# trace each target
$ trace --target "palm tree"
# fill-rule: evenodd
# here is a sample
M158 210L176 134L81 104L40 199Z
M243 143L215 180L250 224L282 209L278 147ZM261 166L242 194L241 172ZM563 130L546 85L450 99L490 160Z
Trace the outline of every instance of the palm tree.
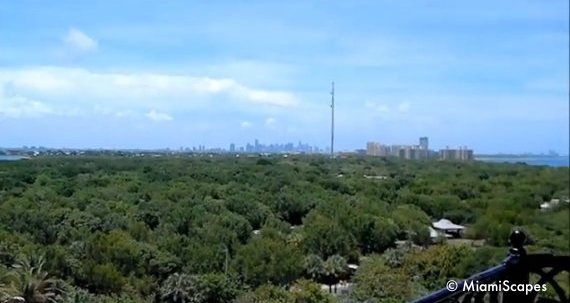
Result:
M336 285L341 277L346 274L348 266L346 259L339 255L333 255L326 260L324 264L325 276L326 284L330 285L329 286L329 293L332 293L332 285L335 285L335 294L336 292Z
M9 294L7 293L7 289L8 289L7 285L1 282L0 283L0 302L7 302L9 298ZM4 276L0 277L3 278L4 278Z
M304 264L305 271L309 276L311 279L317 282L322 278L325 273L324 263L320 256L313 254L312 254L305 257Z
M48 273L42 269L45 263L44 258L41 256L36 258L33 257L23 258L13 266L14 269L6 274L2 279L3 285L0 285L0 298L2 303L56 303L59 298L63 295L63 291L59 285L59 280L49 277Z
M167 278L163 283L160 290L161 299L166 302L171 303L189 303L200 302L200 295L197 289L197 280L195 276L186 274L182 274L174 273Z

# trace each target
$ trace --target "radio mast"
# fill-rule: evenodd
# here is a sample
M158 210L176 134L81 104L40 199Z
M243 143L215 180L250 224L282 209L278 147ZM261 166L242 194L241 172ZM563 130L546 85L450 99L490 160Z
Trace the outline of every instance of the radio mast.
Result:
M334 81L332 82L331 97L331 148L330 146L331 158L335 159L334 158L334 105L335 107L334 100L334 95L335 91L334 90Z

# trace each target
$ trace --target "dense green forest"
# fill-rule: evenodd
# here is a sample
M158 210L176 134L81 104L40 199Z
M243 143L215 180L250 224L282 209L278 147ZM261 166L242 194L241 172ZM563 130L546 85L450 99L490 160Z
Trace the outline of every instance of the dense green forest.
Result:
M227 302L247 303L260 302L304 303L319 302L404 302L445 286L445 281L451 278L464 278L502 260L507 253L508 235L513 227L522 227L530 236L528 249L567 254L569 234L568 203L547 211L540 211L539 203L569 196L569 168L534 167L521 164L494 164L475 162L409 161L393 159L354 157L332 160L321 156L224 157L220 156L108 157L77 157L36 158L29 160L0 162L0 302L109 302L202 302L206 303ZM483 241L484 245L452 244L450 240L430 244L428 225L442 218L467 226L464 238ZM346 294L333 295L320 285L329 285L333 293L337 282L349 279L353 285ZM347 264L360 265L352 276ZM396 245L396 240L407 240L408 244Z

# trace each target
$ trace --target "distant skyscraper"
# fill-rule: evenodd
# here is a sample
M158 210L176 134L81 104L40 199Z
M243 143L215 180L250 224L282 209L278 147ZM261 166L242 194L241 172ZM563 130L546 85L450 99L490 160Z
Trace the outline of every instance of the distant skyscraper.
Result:
M461 147L458 149L452 149L448 148L441 150L440 151L440 159L445 160L450 160L469 161L473 160L473 150L469 149L465 147Z
M231 143L229 149L229 151L233 153L234 151L235 153L235 144L233 143Z
M421 149L426 150L430 149L429 148L429 141L428 137L420 137L419 140L419 144L421 148Z
M372 156L378 156L379 144L375 142L367 142L366 154Z
M376 142L368 142L367 145L366 154L372 156L388 156L389 154L389 148L386 146L380 143Z

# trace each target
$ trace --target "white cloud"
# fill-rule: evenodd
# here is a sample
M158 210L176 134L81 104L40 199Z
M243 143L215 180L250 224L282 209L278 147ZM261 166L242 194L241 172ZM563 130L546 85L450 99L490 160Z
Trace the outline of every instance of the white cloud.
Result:
M270 117L265 120L265 125L269 127L271 127L275 125L276 121L276 119L272 117Z
M0 95L0 117L18 118L25 117L37 117L42 116L48 114L54 114L53 110L46 105L40 102L22 97L16 97L6 98Z
M254 90L240 85L234 88L235 94L252 102L263 104L267 104L279 106L289 107L297 105L297 101L291 94L284 92L280 92L261 90Z
M0 117L18 118L23 117L34 117L41 116L47 114L53 113L52 109L46 105L40 102L23 97L19 96L14 96L8 97L4 95L5 88L0 84Z
M146 117L153 121L158 122L172 121L173 119L173 117L166 113L155 111L157 110L150 110L146 115Z
M242 121L240 125L241 127L242 128L248 128L252 126L252 123L248 121L243 121L243 123Z
M232 79L200 77L159 73L118 73L96 72L78 68L39 67L24 69L0 69L0 88L6 95L9 90L11 98L17 96L27 99L36 100L57 112L90 111L103 112L117 116L129 116L137 111L141 116L150 108L159 108L171 112L199 110L215 110L221 107L244 111L262 111L266 109L290 108L298 105L298 100L292 93L275 90L266 90L247 86Z
M411 94L405 96L405 101L397 103L391 107L396 109L385 115L380 115L366 106L354 109L345 115L346 125L361 123L366 123L367 127L372 127L383 121L387 121L393 125L403 125L410 128L414 125L419 129L430 127L444 129L445 125L460 125L465 124L473 127L484 124L489 125L501 125L508 124L513 125L517 123L525 124L538 122L543 123L554 123L560 121L568 121L568 102L562 102L556 96L550 97L545 97L541 95L523 94L482 94L470 96L455 94ZM389 94L382 97L382 99L402 100L404 96ZM491 108L480 104L493 104ZM337 119L341 122L342 116Z
M82 52L89 52L97 50L98 45L97 41L87 35L81 31L72 27L68 32L63 39L65 45L72 50Z
M76 75L69 74L68 76L57 75L59 74L53 70L43 69L30 69L32 70L0 71L1 80L3 85L8 84L15 90L19 92L23 92L30 91L45 94L64 93L72 89L75 84L79 79L73 79Z
M282 85L294 85L299 76L298 74L300 67L290 63L284 63L272 61L237 60L236 60L226 60L213 65L209 64L201 68L208 74L241 79L250 85L274 85L278 83Z

